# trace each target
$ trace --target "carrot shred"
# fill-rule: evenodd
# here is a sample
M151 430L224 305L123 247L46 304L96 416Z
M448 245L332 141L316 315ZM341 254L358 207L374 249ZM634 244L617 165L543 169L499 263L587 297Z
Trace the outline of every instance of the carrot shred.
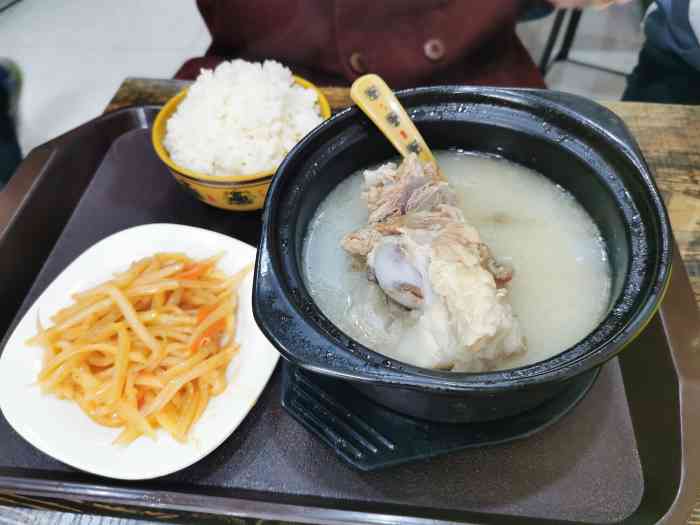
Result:
M226 325L225 318L215 322L198 337L192 344L190 350L193 351L197 350L207 342L207 340L212 340L219 335L225 331Z
M200 323L211 313L219 306L217 303L205 305L199 308L197 313L196 324Z
M214 323L199 336L191 345L190 351L194 351L205 345L226 330L226 322L224 318ZM198 324L202 323L211 313L219 307L219 304L209 304L199 308L197 313L196 322Z
M203 263L196 263L191 265L184 268L182 272L173 276L173 278L178 279L197 279L206 273L212 266L214 262L207 262Z

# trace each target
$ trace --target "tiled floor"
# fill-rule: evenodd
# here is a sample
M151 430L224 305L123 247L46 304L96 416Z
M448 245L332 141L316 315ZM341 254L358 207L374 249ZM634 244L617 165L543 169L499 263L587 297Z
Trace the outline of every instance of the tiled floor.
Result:
M0 13L0 54L11 57L22 66L25 77L25 89L21 101L19 139L24 152L99 114L123 78L129 76L170 77L184 60L203 53L209 42L209 36L192 0L122 0L118 2L22 0ZM641 39L639 28L641 14L635 3L598 12L589 10L584 14L571 57L627 71L634 66ZM601 99L619 98L624 88L624 77L564 63L554 65L547 78L550 87ZM541 21L521 24L518 32L538 61L554 16Z
M204 53L210 39L193 0L121 0L117 2L86 0L56 1L22 0L0 13L0 53L17 61L23 69L25 84L20 105L19 141L25 153L35 146L98 115L125 76L171 77L185 59Z
M624 73L628 73L636 66L638 52L643 42L643 35L640 27L643 14L638 3L634 2L600 11L592 10L584 11L569 57L573 60L617 71L618 75L569 62L555 63L548 72L546 80L550 88L574 93L596 99L620 99L625 87ZM518 33L538 63L555 16L551 16L539 21L519 24ZM562 39L568 18L562 28L559 41Z

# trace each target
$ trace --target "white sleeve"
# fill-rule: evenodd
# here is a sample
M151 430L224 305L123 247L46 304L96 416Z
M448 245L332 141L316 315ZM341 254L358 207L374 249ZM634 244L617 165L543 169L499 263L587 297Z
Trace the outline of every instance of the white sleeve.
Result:
M656 2L651 2L647 9L641 22L641 27L643 28L645 23L647 19L650 14L658 9L658 4L657 6Z
M688 13L690 25L692 29L695 34L697 40L700 41L700 0L690 0L689 3L689 13Z

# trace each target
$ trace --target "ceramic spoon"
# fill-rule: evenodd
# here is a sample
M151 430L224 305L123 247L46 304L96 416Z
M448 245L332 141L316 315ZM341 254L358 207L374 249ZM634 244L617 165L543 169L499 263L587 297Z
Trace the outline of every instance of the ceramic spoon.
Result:
M442 174L432 153L405 110L392 91L380 76L369 74L358 78L351 86L350 95L352 99L356 104L373 122L398 151L405 157L414 152L422 163L434 165L442 178Z
M353 84L350 91L351 98L357 105L374 123L404 158L413 152L423 164L434 164L439 177L444 178L430 149L401 104L387 85L378 75L368 74L357 79ZM390 298L407 308L412 309L422 307L429 292L429 285L425 278L425 271L422 272L391 239L385 239L373 251L368 260L368 264L372 271L377 283Z

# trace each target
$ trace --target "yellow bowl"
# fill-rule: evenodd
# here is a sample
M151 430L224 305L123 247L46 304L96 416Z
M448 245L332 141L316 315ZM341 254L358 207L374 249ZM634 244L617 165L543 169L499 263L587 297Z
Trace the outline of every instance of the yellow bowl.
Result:
M152 128L151 138L153 146L158 156L166 165L174 177L186 191L202 201L212 206L228 210L247 211L263 208L266 193L275 170L240 176L213 176L193 171L178 165L173 161L163 144L167 122L187 93L185 89L170 99L159 112ZM298 85L316 92L321 115L323 119L329 118L331 114L329 103L321 91L314 85L305 79L295 76L294 80Z

